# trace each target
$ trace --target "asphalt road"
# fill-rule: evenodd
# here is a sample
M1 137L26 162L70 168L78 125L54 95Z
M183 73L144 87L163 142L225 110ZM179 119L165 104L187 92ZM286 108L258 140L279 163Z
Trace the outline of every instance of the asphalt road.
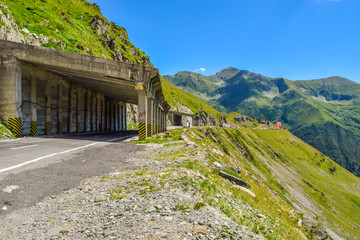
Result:
M131 153L143 149L143 146L127 143L126 140L133 138L138 134L134 131L126 131L128 132L86 134L31 138L8 141L0 141L0 215L4 215L20 208L32 206L46 197L51 196L75 186L82 180L87 178L104 174L113 171L120 165L129 164L125 161Z

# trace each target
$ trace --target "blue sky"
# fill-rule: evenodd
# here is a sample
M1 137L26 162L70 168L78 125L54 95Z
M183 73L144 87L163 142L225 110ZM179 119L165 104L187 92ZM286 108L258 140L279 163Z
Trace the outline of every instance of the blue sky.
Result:
M153 64L160 69L161 74L174 74L181 70L193 71L197 70L205 75L210 75L230 66L259 73L271 77L283 77L293 80L312 79L333 76L342 76L360 83L360 0L179 0L96 0L104 16L117 24L126 28L132 43L149 55Z

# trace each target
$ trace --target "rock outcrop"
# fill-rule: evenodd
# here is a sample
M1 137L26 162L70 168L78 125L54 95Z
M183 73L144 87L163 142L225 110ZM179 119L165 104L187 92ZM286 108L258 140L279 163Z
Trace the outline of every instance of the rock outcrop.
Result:
M0 39L34 45L60 49L73 52L101 57L129 63L135 63L147 66L152 66L150 59L144 52L137 48L130 42L126 30L113 22L109 22L101 13L98 5L84 1L76 3L76 4L85 5L88 9L84 13L79 16L72 15L66 11L66 8L71 8L76 7L74 2L64 3L70 5L65 7L60 13L50 8L48 12L50 16L58 16L60 19L46 19L46 17L39 22L35 18L24 21L19 15L22 11L12 4L6 5L6 1L0 4ZM36 7L33 9L28 7L26 11L29 11L35 16L40 13L30 11L37 11ZM36 1L32 4L37 5Z
M316 219L312 216L308 214L304 214L302 220L302 222L306 229L310 234L314 240L326 240L330 239L327 232L326 231L321 223Z
M11 14L10 15L11 12L7 6L3 4L0 4L0 39L17 42L34 45L41 46L41 40L37 34L36 33L32 33L28 30L24 28L23 30L19 28Z

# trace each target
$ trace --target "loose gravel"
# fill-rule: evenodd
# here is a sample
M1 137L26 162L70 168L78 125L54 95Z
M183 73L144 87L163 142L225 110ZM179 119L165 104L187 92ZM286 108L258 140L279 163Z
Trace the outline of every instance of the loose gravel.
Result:
M218 209L206 205L198 210L193 209L197 202L201 202L201 193L191 188L185 190L168 180L188 176L194 178L201 178L202 176L195 172L178 167L185 160L167 161L157 159L158 153L168 153L185 145L167 145L147 144L145 151L135 152L113 173L84 180L76 187L47 198L33 206L14 211L0 220L0 239L154 239L263 239L261 235L256 235L247 228L236 223L230 219ZM200 151L196 158L207 158ZM192 148L195 146L186 146Z

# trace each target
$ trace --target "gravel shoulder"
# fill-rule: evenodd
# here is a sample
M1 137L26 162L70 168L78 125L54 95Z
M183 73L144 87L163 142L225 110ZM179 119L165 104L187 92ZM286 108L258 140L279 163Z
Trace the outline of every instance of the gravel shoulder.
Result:
M69 190L66 179L58 183L64 191L59 194L50 195L39 200L36 204L31 206L24 204L15 208L12 212L1 217L0 224L0 239L263 239L262 235L256 235L248 228L234 222L218 209L204 203L201 192L192 181L201 181L206 178L197 171L184 167L190 159L207 162L206 154L200 149L182 142L173 144L148 144L144 145L123 143L115 143L126 147L115 148L111 145L105 145L103 151L95 148L84 152L82 157L88 161L96 161L93 165L94 171L102 168L103 159L114 159L112 173L104 173L100 176L92 177L85 173L77 178L85 179ZM187 151L186 155L175 159L171 159L164 157L180 149ZM72 168L58 170L59 175ZM38 181L47 181L47 179L38 179ZM82 167L74 165L73 169ZM28 196L25 192L22 197Z

